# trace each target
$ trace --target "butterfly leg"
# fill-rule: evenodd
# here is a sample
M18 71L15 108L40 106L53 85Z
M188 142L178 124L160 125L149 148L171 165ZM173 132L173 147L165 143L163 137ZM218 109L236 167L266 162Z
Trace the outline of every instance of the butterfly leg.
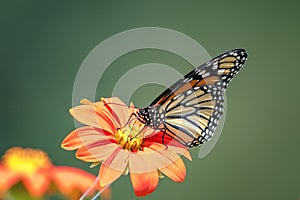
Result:
M136 119L136 114L134 113L132 113L125 124L124 127L129 126L131 130L132 128L131 123L133 119L134 116ZM128 143L131 138L129 137L127 137L127 141Z
M163 131L162 140L162 144L165 145L166 149L168 149L168 146L166 145L164 140L165 138L166 133L166 129L165 128L161 128L162 133Z
M130 140L130 139L138 137L143 131L145 127L145 125L143 121L141 121L136 113L132 113L129 118L125 125L126 126L130 126L128 127L132 130L133 136L132 138L128 137L128 140ZM137 129L135 126L143 126L141 129L141 127L139 128L138 129L139 130L137 134L134 130L135 129ZM139 124L137 125L137 123L142 123L142 125Z
M129 124L132 120L133 115L136 119L137 118L135 113L132 113L128 119L125 125L125 126L129 125Z

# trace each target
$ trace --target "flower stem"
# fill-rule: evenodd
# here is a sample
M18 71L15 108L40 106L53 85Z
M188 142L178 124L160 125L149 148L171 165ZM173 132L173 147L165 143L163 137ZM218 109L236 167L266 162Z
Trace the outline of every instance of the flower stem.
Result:
M95 200L100 196L102 192L106 190L110 185L107 185L103 187L91 200Z
M79 200L83 200L91 191L95 186L97 183L99 179L99 177L97 177L90 187L89 187L85 193L81 196Z

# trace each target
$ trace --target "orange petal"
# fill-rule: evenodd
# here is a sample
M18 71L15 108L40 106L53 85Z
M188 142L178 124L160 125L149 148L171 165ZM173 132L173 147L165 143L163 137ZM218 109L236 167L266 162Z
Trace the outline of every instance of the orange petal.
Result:
M91 186L96 178L97 177L84 171L83 170L71 167L63 166L58 166L60 167L55 167L51 170L52 174L53 180L59 190L64 194L69 194L75 190L73 189L78 189L83 193ZM96 187L91 191L91 193L95 191Z
M192 159L188 150L187 147L178 142L167 135L163 135L165 134L162 132L158 132L158 133L153 135L150 137L144 139L143 147L148 147L154 150L159 151L163 149L169 149L169 150L181 155L185 156L187 159L192 160ZM163 144L163 141L166 142L166 145ZM164 140L162 139L163 137L164 139Z
M96 113L93 105L80 105L70 109L69 111L72 116L78 121L83 124L84 124L97 127L98 126L98 122Z
M181 154L184 156L191 161L192 161L192 158L188 150L187 150Z
M95 141L99 140L108 139L113 141L114 140L115 140L113 135L105 130L98 128L85 126L74 130L64 139L61 146L65 149L68 150L74 150L90 144Z
M3 192L7 191L11 187L18 182L20 178L17 173L14 172L1 165L0 166L0 195Z
M149 145L146 147L144 148L148 148L160 154L166 158L164 159L168 159L173 162L179 158L180 157L177 153L167 146L162 145L157 143L152 143L154 144Z
M103 111L94 105L88 105L83 105L77 106L71 109L70 110L70 114L78 121L83 124L87 125L101 128L110 132L114 132L115 128L116 130L116 126L113 121L116 121L109 116L107 116L107 112Z
M152 158L153 162L157 163L158 167L159 170L169 177L174 181L178 182L182 182L184 179L186 175L186 169L184 164L182 160L178 155L176 152L172 151L172 148L168 147L168 146L163 149L161 148L161 144L154 143L152 144L148 144L148 148L152 149L155 152L152 154L153 160ZM147 157L143 155L144 158L148 158Z
M69 134L67 137L65 137L61 144L61 147L65 149L66 150L73 150L83 147L83 145L81 139L79 138L78 131L81 131L78 129L76 129L70 133Z
M178 154L182 155L191 161L192 161L191 155L190 154L188 150L186 149L188 148L184 148L173 146L168 146L167 148L171 151L173 151L177 153Z
M133 103L133 102L130 102L129 111L128 110L129 114L128 112L129 116L133 113L137 112L138 111L137 107L136 109Z
M24 177L23 182L23 184L31 196L38 197L42 196L48 189L50 185L50 180L47 173L45 171L41 170L39 171L38 171L29 176Z
M137 196L144 196L149 194L153 192L156 188L158 184L159 179L157 170L153 172L145 173L130 173L130 176L134 191Z
M120 148L117 148L114 152L108 159L103 162L100 168L99 175L100 186L103 187L109 184L110 184L121 176L125 170L128 164L128 152Z
M94 103L89 100L85 98L81 99L80 102L82 104L91 105Z
M157 131L152 134L147 136L144 141L145 142L156 143L162 144L166 146L173 146L182 148L187 149L187 147L177 141L173 138L171 137L167 134L161 131Z
M129 165L130 173L146 173L150 172L157 171L157 163L154 156L155 151L154 153L152 150L144 149L145 150L137 153L130 153L129 156Z
M166 167L170 165L180 158L180 156L176 154L176 153L165 148L163 149L158 149L157 151L149 148L144 148L143 151L139 151L138 153L131 153L129 159L129 168L131 173L144 173L156 171L157 169L161 169Z
M119 119L116 114L116 113L112 111L108 105L102 101L98 102L96 102L94 103L95 109L97 113L99 116L100 117L111 123L115 128L119 128L121 127Z
M176 182L183 182L184 179L186 175L186 169L184 164L181 158L180 158L175 161L175 162L168 166L164 168L163 168L159 170L171 179Z
M111 113L114 117L119 123L121 126L127 123L128 120L130 116L129 112L130 110L127 105L123 102L117 97L113 97L111 98L102 98L101 100L103 101L107 108Z
M117 144L113 143L106 143L106 144L101 141L97 141L87 146L81 148L77 150L76 155L77 158L86 162L99 162L104 160L108 158L115 150L118 146Z

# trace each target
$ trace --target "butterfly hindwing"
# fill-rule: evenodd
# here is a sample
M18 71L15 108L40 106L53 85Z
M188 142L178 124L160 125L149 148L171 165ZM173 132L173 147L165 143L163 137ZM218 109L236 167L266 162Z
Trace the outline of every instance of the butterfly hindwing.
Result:
M175 98L171 99L168 103L162 105L162 107L165 111L165 116L164 127L167 134L172 136L182 143L189 147L196 146L199 144L209 140L214 132L218 122L223 113L223 107L224 101L223 96L223 92L216 87L211 85L204 85L206 86L196 87L183 93Z

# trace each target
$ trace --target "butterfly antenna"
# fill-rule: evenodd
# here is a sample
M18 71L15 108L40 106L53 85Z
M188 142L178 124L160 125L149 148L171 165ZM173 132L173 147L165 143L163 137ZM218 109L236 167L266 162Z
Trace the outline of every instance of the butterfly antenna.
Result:
M140 108L133 106L129 105L129 106L122 104L114 103L110 103L112 102L108 103L104 102L104 105L110 105L108 104L113 105L115 105L127 107L138 109Z

